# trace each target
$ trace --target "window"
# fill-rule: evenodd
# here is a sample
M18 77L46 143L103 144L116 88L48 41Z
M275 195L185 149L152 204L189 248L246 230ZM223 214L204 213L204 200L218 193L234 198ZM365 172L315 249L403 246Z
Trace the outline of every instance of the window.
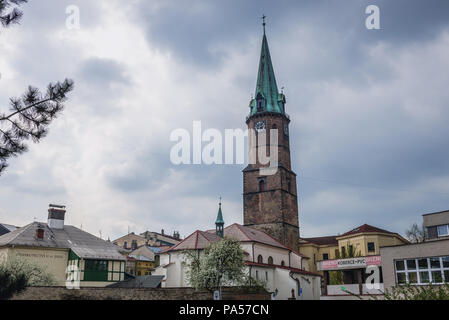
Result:
M449 235L449 226L447 225L441 225L437 227L438 237L447 236Z
M259 278L259 274L257 270L256 271L256 277L257 281Z
M375 243L373 242L368 242L367 246L368 248L368 252L375 252Z
M257 259L258 263L263 263L263 259L262 255L259 255Z
M124 244L124 248L127 249L127 241L125 241Z
M281 266L285 266L285 263L282 259L281 264Z
M268 259L268 264L272 265L273 263L273 258L270 256Z
M323 260L328 260L329 258L329 257L328 253L323 253Z
M346 257L346 249L343 245L341 248L342 257Z
M440 284L444 282L449 282L449 256L444 256L442 257L435 257L399 260L395 260L396 276L397 284L403 284L407 283L414 284Z
M291 180L289 179L287 179L287 189L290 194L291 192Z
M104 260L85 260L84 275L84 280L87 281L107 281L108 279L108 261Z
M265 181L264 179L260 179L259 182L259 191L265 191Z
M265 272L266 280L267 282L268 280L268 272Z

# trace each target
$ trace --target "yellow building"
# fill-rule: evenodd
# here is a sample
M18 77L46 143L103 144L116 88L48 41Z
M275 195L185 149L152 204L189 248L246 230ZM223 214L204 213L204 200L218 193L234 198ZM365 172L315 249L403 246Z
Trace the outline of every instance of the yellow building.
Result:
M366 224L364 224L341 235L310 238L300 238L299 251L303 255L310 257L310 271L317 272L317 262L328 260L346 258L353 256L374 256L380 254L380 247L404 244L409 243L401 235Z
M357 294L380 294L383 290L382 267L381 269L382 262L380 254L380 248L386 246L395 246L409 243L401 235L369 225L364 224L341 235L311 238L300 238L299 252L310 257L309 266L311 271L323 274L323 295L345 295L350 293ZM366 283L374 272L378 275L377 279L378 287L374 288Z

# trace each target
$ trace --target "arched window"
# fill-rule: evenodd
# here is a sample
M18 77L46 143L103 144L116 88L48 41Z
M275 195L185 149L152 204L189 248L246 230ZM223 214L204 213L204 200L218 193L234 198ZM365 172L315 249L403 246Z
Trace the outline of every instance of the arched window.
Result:
M259 191L265 191L265 181L264 179L260 179L259 182Z
M257 259L258 263L263 263L263 259L262 255L259 255Z
M289 179L287 179L287 188L289 193L291 193L291 180Z
M281 264L281 266L285 266L285 263L282 259Z
M273 265L273 258L270 256L268 259L268 264Z

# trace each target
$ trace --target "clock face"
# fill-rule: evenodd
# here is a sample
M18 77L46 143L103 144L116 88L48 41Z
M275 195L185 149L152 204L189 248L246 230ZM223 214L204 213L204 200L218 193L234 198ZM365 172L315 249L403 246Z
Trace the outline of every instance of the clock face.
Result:
M283 126L284 130L284 133L287 137L288 135L288 124L284 123L284 128Z
M258 132L264 130L265 130L265 121L259 121L255 123L255 128Z

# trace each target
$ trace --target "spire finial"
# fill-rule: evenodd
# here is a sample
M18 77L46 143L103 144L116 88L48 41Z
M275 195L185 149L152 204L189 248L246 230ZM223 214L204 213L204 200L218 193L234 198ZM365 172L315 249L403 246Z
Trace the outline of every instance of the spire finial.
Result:
M220 208L221 206L222 202L221 204L222 200L222 198L220 195L219 200L219 204Z
M266 16L263 14L262 18L263 22L263 30L265 36L265 31L266 21L265 23Z

